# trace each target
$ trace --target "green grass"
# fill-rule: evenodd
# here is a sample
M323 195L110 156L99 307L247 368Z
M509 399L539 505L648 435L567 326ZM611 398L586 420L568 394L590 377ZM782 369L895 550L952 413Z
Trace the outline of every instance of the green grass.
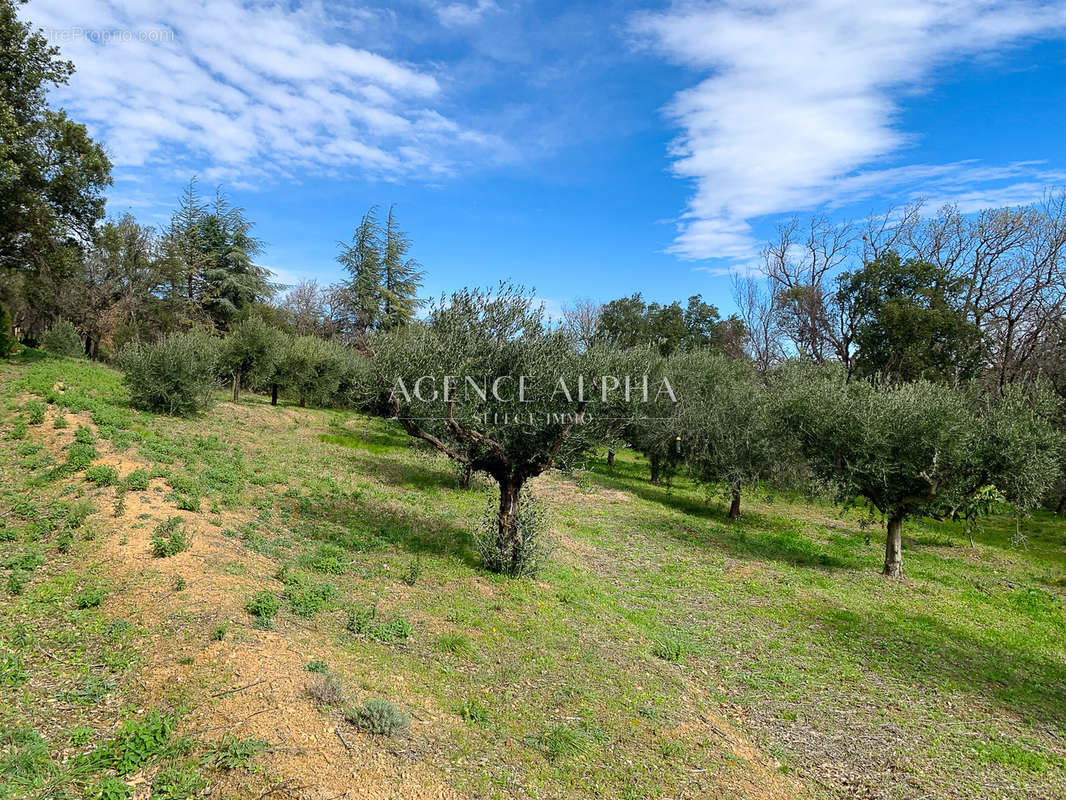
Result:
M239 598L257 624L277 618L277 634L320 637L311 656L351 680L352 698L388 697L412 713L411 748L466 793L488 797L731 797L724 787L755 781L753 766L715 732L716 719L733 726L813 797L1066 797L1066 523L1042 511L1020 521L992 518L971 549L961 526L943 521L905 524L903 583L879 576L882 543L877 521L868 532L858 509L845 513L823 501L753 490L744 496L744 514L737 523L720 495L676 478L668 488L648 481L647 463L626 450L609 473L598 454L583 471L537 480L534 487L549 510L555 549L536 579L504 580L480 570L470 542L488 497L483 489L458 491L451 465L412 442L390 423L344 412L272 407L251 394L241 408L255 414L246 419L221 407L195 420L163 419L130 410L113 371L86 363L47 359L0 367L0 514L22 510L5 518L0 578L23 581L23 593L0 600L0 698L14 709L0 726L66 731L83 718L62 720L49 702L64 692L87 698L107 687L40 653L39 647L77 665L105 659L105 614L122 587L112 587L102 605L75 610L73 600L85 586L102 586L106 575L86 575L92 543L82 537L100 523L74 506L101 493L70 474L86 452L64 469L32 462L42 451L16 451L53 433L49 425L27 427L24 396L34 396L94 420L88 443L96 455L123 446L145 465L135 488L164 478L175 503L226 539L227 557L216 568L243 582ZM9 772L42 786L61 770L61 750L28 737L3 749ZM227 569L241 548L291 578L282 587L260 570ZM212 639L212 609L189 609L197 647ZM126 671L98 676L116 687L102 696L123 697L131 674ZM193 764L166 762L193 783L200 774ZM96 727L102 741L119 726L117 716ZM131 659L136 633L123 633L118 644ZM70 554L57 548L66 530L74 536Z

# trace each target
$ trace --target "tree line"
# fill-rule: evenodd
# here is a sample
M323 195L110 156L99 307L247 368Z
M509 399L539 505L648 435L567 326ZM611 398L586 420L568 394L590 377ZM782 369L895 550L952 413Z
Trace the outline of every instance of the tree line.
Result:
M785 224L765 250L764 276L734 278L738 314L725 318L699 295L669 304L645 301L639 293L606 303L578 302L554 322L527 290L505 283L489 289L462 289L420 308L421 269L391 207L383 218L371 207L337 254L346 278L326 288L310 280L284 290L256 260L262 247L247 216L220 191L206 199L190 181L167 225L158 231L129 216L104 221L103 193L110 182L108 158L81 126L47 105L47 88L65 82L73 69L40 34L18 19L13 1L0 0L0 277L0 356L37 344L56 354L111 359L123 372L134 406L179 415L204 410L222 382L236 403L246 389L308 405L352 407L389 418L415 439L455 461L464 475L487 474L500 492L482 552L487 568L520 575L536 565L541 518L525 500L528 481L548 469L578 466L599 448L631 447L647 456L653 482L669 481L677 471L724 491L732 519L741 514L743 491L756 484L828 487L842 503L864 503L886 521L885 574L902 575L902 524L907 517L932 516L970 521L1002 503L1024 509L1063 494L1066 297L1066 196L1050 194L1040 204L966 215L950 207L927 216L918 205L888 212L857 227L817 218ZM623 376L671 388L649 396L620 392ZM445 395L399 392L430 375ZM529 399L487 390L520 380ZM472 391L449 394L447 376L469 381ZM556 392L559 378L600 392Z

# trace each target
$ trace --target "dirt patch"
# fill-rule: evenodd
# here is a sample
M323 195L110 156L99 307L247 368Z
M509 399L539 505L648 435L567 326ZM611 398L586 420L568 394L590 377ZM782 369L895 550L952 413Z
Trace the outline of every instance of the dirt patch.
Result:
M223 775L210 797L257 797L272 789L270 796L319 800L349 798L440 800L462 797L400 740L376 741L345 722L338 711L322 711L313 704L305 689L313 676L304 669L311 658L336 663L341 657L324 634L287 620L274 632L253 627L243 605L250 593L265 588L280 592L283 586L272 577L275 566L268 558L249 551L201 514L179 510L167 501L165 482L154 479L146 492L127 492L119 517L110 508L111 491L99 493L98 529L104 534L99 554L116 586L114 612L134 620L149 632L139 690L145 706L184 706L192 709L182 718L182 731L207 741L229 734L262 738L271 748L257 760L264 770ZM160 522L179 515L192 534L192 547L169 558L152 557L151 534ZM124 475L149 465L115 453L103 453L97 462L113 465ZM46 425L39 436L53 452L60 452L71 431ZM220 625L228 629L222 641L212 641L212 632ZM416 720L414 724L439 725L442 721L430 710L431 719ZM226 513L226 524L248 521L240 515ZM77 414L71 425L91 423Z

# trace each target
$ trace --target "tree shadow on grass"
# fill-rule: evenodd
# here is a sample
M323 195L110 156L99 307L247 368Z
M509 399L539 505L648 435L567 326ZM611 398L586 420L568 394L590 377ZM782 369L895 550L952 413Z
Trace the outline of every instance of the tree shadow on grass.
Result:
M842 547L828 548L796 529L796 521L745 509L739 521L729 520L724 503L720 509L685 492L671 491L668 486L652 484L647 478L637 476L639 464L616 465L616 474L607 473L603 467L593 470L595 484L603 487L627 492L641 499L710 523L696 527L678 523L676 519L664 520L661 530L674 539L703 548L727 553L737 558L780 562L792 565L829 569L864 569L870 566L865 557L858 557L849 551L851 546L859 537L847 537L849 550L845 552Z
M929 614L852 612L834 608L822 608L816 619L837 644L856 653L870 669L895 676L908 684L916 684L933 692L944 692L945 684L958 686L998 704L1003 708L1059 726L1066 725L1066 664L1044 655L998 642L978 639L969 632Z
M428 554L454 557L473 568L479 564L469 530L442 519L438 516L424 514L411 508L394 509L377 502L365 503L354 497L331 496L310 502L298 502L290 511L295 519L297 532L306 537L337 544L353 551L362 552L377 550L392 546L400 547L413 554Z

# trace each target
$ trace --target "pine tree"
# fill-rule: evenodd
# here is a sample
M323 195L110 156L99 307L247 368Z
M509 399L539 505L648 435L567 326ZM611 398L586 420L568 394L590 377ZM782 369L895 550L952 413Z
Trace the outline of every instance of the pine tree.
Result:
M164 250L165 268L170 286L171 299L185 306L187 313L191 313L199 304L203 294L203 275L209 263L204 240L204 221L207 215L207 206L198 194L196 178L192 178L185 187L179 200L178 208L173 215L164 238Z
M253 257L261 252L261 242L251 235L252 223L245 218L243 208L232 207L223 193L217 192L212 212L206 215L201 223L202 237L208 257L208 265L204 274L205 290L203 305L219 328L226 328L242 310L271 297L275 289L269 281L269 271L253 262Z
M376 214L377 206L372 206L363 217L355 232L351 244L342 244L342 251L337 259L351 276L345 285L350 326L354 335L359 339L378 326L381 320L383 308L383 286L384 276L382 235Z
M386 221L383 264L383 312L382 327L387 329L397 327L412 320L416 310L420 304L417 293L422 284L423 272L419 269L421 265L416 260L406 257L410 247L410 241L405 232L399 230L395 220L395 206L391 206Z

